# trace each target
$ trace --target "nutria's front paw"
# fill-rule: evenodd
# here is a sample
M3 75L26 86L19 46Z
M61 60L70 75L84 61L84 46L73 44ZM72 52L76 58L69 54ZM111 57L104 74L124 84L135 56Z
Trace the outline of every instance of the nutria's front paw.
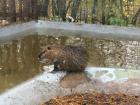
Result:
M51 66L43 66L43 70L45 70L47 72L52 72L54 69L54 65L49 65Z

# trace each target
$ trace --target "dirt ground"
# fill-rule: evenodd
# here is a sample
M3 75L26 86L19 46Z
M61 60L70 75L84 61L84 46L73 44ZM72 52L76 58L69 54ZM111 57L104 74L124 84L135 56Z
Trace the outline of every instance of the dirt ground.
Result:
M132 96L119 93L117 94L112 94L96 93L88 93L80 94L76 93L78 94L74 94L62 97L58 97L51 99L47 102L40 105L139 105L140 103L140 96Z

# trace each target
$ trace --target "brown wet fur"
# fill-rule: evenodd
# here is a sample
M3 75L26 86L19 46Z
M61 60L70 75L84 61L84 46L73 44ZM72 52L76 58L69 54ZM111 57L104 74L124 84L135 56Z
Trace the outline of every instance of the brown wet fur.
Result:
M75 71L73 72L80 71L84 71L86 66L87 66L88 60L88 55L87 51L84 47L80 46L75 46L68 45L64 46L47 46L39 55L40 62L41 61L45 61L43 62L49 65L54 64L54 70L58 70L71 71Z
M85 48L81 46L75 46L69 45L61 46L55 45L57 46L52 45L54 46L47 46L39 55L40 62L41 61L45 61L44 63L48 64L49 65L54 64L54 71L60 70L67 71L67 75L65 77L64 76L60 82L61 86L67 88L65 87L69 88L76 87L78 85L89 81L89 80L86 76L83 71L84 71L86 66L87 66L88 61L88 57L89 57L87 52L86 48Z

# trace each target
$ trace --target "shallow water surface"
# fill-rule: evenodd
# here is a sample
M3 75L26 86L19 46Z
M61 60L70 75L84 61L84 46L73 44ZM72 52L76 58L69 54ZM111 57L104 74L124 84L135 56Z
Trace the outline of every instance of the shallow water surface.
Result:
M89 53L90 58L88 64L91 66L101 67L126 68L130 68L139 69L140 63L140 59L139 61L140 55L140 42L136 41L121 40L98 39L91 37L71 36L59 36L39 35L29 35L24 37L15 39L10 41L7 41L0 43L0 92L3 92L8 89L38 74L42 71L42 64L40 64L37 58L39 53L41 49L47 45L76 45L81 45L86 46L87 49Z

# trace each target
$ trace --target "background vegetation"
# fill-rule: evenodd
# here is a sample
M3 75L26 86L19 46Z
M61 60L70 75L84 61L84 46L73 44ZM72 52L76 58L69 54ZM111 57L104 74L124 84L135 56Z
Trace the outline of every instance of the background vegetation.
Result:
M75 22L80 22L102 24L117 25L122 26L126 26L130 24L135 25L140 25L140 0L0 0L0 19L2 24L2 20L7 20L9 24L10 23L15 22L21 22L25 21L42 19L45 20L63 21L67 21L67 15L72 16L75 20Z

